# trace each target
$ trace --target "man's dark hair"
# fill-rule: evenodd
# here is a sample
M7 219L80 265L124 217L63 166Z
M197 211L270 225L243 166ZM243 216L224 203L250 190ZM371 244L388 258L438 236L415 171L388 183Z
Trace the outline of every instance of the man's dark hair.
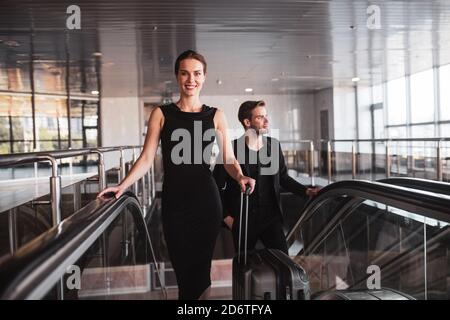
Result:
M238 113L238 118L241 123L244 127L245 129L244 120L247 119L251 120L252 113L253 112L251 111L257 107L263 107L265 106L265 102L261 100L262 101L246 101L240 105Z
M192 50L187 50L180 54L176 60L175 65L175 74L177 77L180 66L181 61L187 59L193 59L197 60L202 63L203 67L203 73L206 74L207 65L206 60L202 55Z

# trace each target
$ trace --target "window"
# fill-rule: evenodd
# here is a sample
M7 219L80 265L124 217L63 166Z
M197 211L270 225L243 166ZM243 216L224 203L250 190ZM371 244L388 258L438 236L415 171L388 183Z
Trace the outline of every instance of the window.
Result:
M32 151L32 146L30 149L30 144L32 145L33 138L31 112L31 99L28 97L5 95L0 95L0 154L23 152L27 152Z
M37 151L43 151L69 147L69 129L68 120L70 123L71 147L97 146L98 137L92 136L98 133L98 95L89 95L93 90L97 91L99 82L96 66L98 61L86 58L86 52L92 52L98 42L97 35L84 35L67 37L66 33L41 31L37 31L32 38L35 51L40 58L35 58L32 71L30 67L30 39L29 35L15 34L13 41L23 45L17 46L0 46L0 53L3 58L0 62L0 106L0 154L34 151L34 143ZM32 96L29 71L33 72L35 95L34 111L32 105ZM70 119L68 119L67 104L67 84L69 84L72 95L70 99ZM64 53L67 48L70 52L70 70L69 79L66 78L67 66L67 57ZM82 100L73 98L77 94L89 96ZM2 35L0 39L8 40L9 35ZM86 137L86 129L94 130ZM35 115L33 120L33 110Z
M411 138L431 138L435 137L435 126L433 125L413 125L415 126L411 126Z
M441 131L441 132L440 136L443 137L450 137L450 124L442 124L440 129Z
M67 139L68 134L67 127L66 99L49 97L36 97L36 123L38 139L44 143L39 144L40 148L38 150L42 151L49 150L59 149L58 139Z
M405 138L407 137L407 133L406 126L402 126L400 127L394 127L388 128L388 134L389 138L393 139L400 138Z
M430 122L434 121L434 80L433 73L434 69L430 69L428 70L411 75L411 119L412 123Z
M406 84L405 77L403 77L398 79L387 82L387 96L388 118L388 124L391 125L403 124L406 123Z
M450 84L450 64L439 68L440 84L439 92L440 94L440 120L450 120L450 96L449 92Z
M375 104L379 103L383 103L384 100L383 95L383 86L381 85L376 85L372 87L372 91L373 99L372 103Z
M360 125L363 124L371 124L371 112L370 110L372 103L371 87L362 87L362 86L358 88L357 92L358 96L358 123L360 124L358 127L359 132L358 133L360 139L370 139L372 134L372 129L370 125Z

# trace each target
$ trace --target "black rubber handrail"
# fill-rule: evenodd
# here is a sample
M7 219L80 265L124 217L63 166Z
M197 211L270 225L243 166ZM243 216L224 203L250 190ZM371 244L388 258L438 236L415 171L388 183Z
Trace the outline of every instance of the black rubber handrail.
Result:
M450 195L450 183L424 179L405 177L395 177L391 178L383 179L376 181L383 183L401 186L409 188L432 192L446 195Z
M348 198L347 203L353 202L351 207L353 207L366 200L371 200L412 212L416 212L426 217L443 221L450 223L450 196L388 184L377 182L354 180L334 182L321 189L317 196L307 205L302 215L287 236L288 246L292 245L297 231L302 228L304 224L317 210L321 205L332 199L344 196ZM339 210L340 214L344 214L347 210ZM336 215L333 220L340 218Z
M77 256L73 256L74 252L84 245L94 232L106 223L109 225L125 206L132 205L136 207L138 213L133 217L140 219L145 229L147 239L151 245L150 239L143 215L137 198L130 192L126 192L118 199L113 198L107 199L96 199L68 218L22 247L12 255L6 255L0 259L0 299L25 299L36 298L36 288L46 282L51 282L54 278L58 279L61 275L53 273L59 268L61 274L64 274L66 264L70 265L70 258L74 262L85 252L79 252Z

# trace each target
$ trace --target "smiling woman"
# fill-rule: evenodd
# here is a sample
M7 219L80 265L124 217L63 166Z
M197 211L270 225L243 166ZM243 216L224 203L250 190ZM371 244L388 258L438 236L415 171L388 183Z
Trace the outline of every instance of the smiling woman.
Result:
M243 190L248 183L253 191L255 181L243 175L240 167L234 156L227 134L227 122L222 112L216 108L207 106L201 103L199 96L206 78L206 61L203 56L191 50L182 53L175 62L175 72L180 92L180 99L175 103L167 104L155 109L151 114L144 149L141 155L126 178L116 187L108 188L101 192L99 196L112 191L118 197L147 171L153 163L156 150L160 139L163 157L164 179L162 191L162 218L164 234L170 258L176 274L180 299L194 299L205 298L209 296L211 261L222 218L222 208L219 192L208 163L212 159L203 156L211 144L217 139L226 163L225 168L231 177L236 180ZM188 161L178 161L180 131L184 141L189 141L183 149L181 157ZM218 135L207 135L211 130L215 130ZM202 137L209 136L209 140Z

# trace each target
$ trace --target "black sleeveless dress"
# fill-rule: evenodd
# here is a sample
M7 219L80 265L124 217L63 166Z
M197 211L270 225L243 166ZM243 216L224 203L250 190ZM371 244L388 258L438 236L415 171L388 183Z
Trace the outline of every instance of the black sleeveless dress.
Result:
M162 192L162 218L164 234L169 254L177 279L179 291L179 299L197 299L211 283L210 277L211 261L217 237L220 230L222 215L222 206L218 189L209 167L209 157L205 156L208 161L204 159L203 152L207 153L215 137L207 134L203 137L206 130L214 130L214 116L217 109L203 105L201 113L182 112L175 104L160 106L164 116L164 123L161 133L161 143L163 159L164 176Z

